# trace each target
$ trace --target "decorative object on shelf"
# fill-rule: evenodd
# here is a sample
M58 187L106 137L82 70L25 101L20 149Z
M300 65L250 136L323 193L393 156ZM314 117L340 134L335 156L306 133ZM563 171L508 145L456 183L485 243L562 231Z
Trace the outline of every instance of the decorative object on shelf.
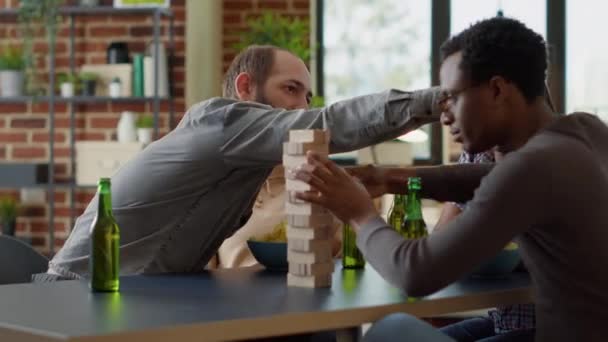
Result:
M128 46L126 42L111 42L107 49L107 64L120 64L129 63L129 53Z
M93 72L98 75L96 92L96 96L110 96L109 91L109 84L116 78L120 78L121 88L120 97L131 97L132 79L132 64L100 64L98 65L86 64L81 66L80 71L83 72Z
M144 55L140 53L133 54L133 87L132 92L133 96L138 97L144 97Z
M148 45L147 52L147 56L144 57L144 74L143 78L144 84L144 95L147 97L154 97L154 67L156 51L154 42L153 41ZM169 84L168 77L168 61L165 47L163 43L159 41L158 48L159 61L158 74L158 97L167 97L168 95Z
M79 75L81 95L84 96L96 96L96 89L98 76L96 73L88 72L81 72Z
M152 142L153 131L154 123L154 117L149 114L143 114L138 117L136 124L137 130L137 137L139 142L145 145L147 145Z
M85 7L94 7L99 5L99 0L79 0L79 5Z
M57 76L57 83L59 86L59 90L60 96L65 97L73 97L78 87L78 78L76 74L70 73L58 73Z
M54 47L56 43L57 28L58 24L61 20L59 13L60 6L64 4L64 0L20 0L18 8L18 19L20 35L22 39L25 64L25 92L29 95L43 95L53 92L54 84L50 85L47 91L40 80L36 63L36 57L33 50L33 46L39 32L46 32L48 46ZM51 57L54 54L50 53Z
M0 96L8 97L23 96L24 80L24 71L25 63L22 50L16 47L5 46L0 53Z
M161 7L168 8L170 5L170 0L114 0L114 7Z
M130 143L136 141L136 118L134 113L129 111L123 111L118 123L117 130L117 136L118 142L123 143Z
M113 98L116 98L121 96L122 90L122 84L120 78L116 77L109 83L108 88L108 95Z
M14 236L16 227L16 220L18 213L19 208L16 200L12 198L8 197L0 198L0 222L2 225L2 234L5 235Z
M144 147L140 142L123 143L112 141L79 141L75 143L76 154L75 157L76 170L75 177L76 184L80 186L86 186L95 185L99 178L106 177L110 177L123 165L137 154Z

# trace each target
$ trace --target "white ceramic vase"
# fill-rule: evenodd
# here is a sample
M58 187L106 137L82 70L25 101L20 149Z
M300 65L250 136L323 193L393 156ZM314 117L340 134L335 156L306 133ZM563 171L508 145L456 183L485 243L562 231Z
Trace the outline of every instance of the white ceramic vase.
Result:
M121 113L121 117L118 123L117 130L117 136L118 142L124 143L135 142L137 141L135 121L136 121L135 113L129 111L125 111Z

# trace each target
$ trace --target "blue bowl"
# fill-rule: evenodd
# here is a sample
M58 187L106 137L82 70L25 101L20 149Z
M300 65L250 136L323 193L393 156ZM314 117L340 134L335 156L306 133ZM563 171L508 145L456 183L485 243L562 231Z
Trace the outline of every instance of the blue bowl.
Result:
M269 270L276 270L285 271L288 269L287 254L287 242L267 242L248 240L247 243L252 254L258 262Z
M474 276L488 276L492 277L499 276L504 276L512 272L517 266L520 262L521 258L518 250L516 249L508 250L504 249L494 257L484 263L477 268L472 274Z

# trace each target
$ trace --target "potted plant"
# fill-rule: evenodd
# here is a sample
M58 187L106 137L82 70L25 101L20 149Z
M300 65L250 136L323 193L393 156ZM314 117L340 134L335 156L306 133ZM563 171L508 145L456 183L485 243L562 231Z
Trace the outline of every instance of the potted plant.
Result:
M154 123L154 116L147 114L143 114L137 119L136 124L138 141L145 145L149 144L152 140L153 131Z
M9 197L5 197L0 199L0 222L2 225L2 234L7 235L14 236L15 232L16 224L16 220L18 212L18 205L16 200Z
M57 83L59 88L59 92L62 97L72 97L75 93L78 88L78 78L76 74L70 73L58 73L57 76Z
M84 96L95 96L95 92L97 84L97 80L98 76L96 73L88 72L81 72L79 76L81 95Z
M25 63L22 51L19 48L7 46L0 52L0 96L6 97L17 96L23 96L24 78L24 71Z

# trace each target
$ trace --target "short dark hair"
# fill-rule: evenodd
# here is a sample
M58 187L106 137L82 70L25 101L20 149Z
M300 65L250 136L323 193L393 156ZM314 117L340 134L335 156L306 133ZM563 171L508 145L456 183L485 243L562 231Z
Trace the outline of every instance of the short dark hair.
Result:
M261 87L265 83L269 76L273 66L275 58L275 52L281 50L285 50L278 47L270 45L251 45L237 55L232 62L227 71L224 78L222 88L222 94L224 97L237 99L236 89L234 83L235 79L240 73L245 72L250 74L255 85Z
M543 97L547 66L547 53L546 44L542 36L533 31L520 22L514 19L501 17L496 17L478 22L443 43L441 47L441 58L442 62L451 55L460 51L462 52L462 60L459 67L471 81L477 84L486 81L495 76L501 76L513 83L518 87L529 103L539 96Z

